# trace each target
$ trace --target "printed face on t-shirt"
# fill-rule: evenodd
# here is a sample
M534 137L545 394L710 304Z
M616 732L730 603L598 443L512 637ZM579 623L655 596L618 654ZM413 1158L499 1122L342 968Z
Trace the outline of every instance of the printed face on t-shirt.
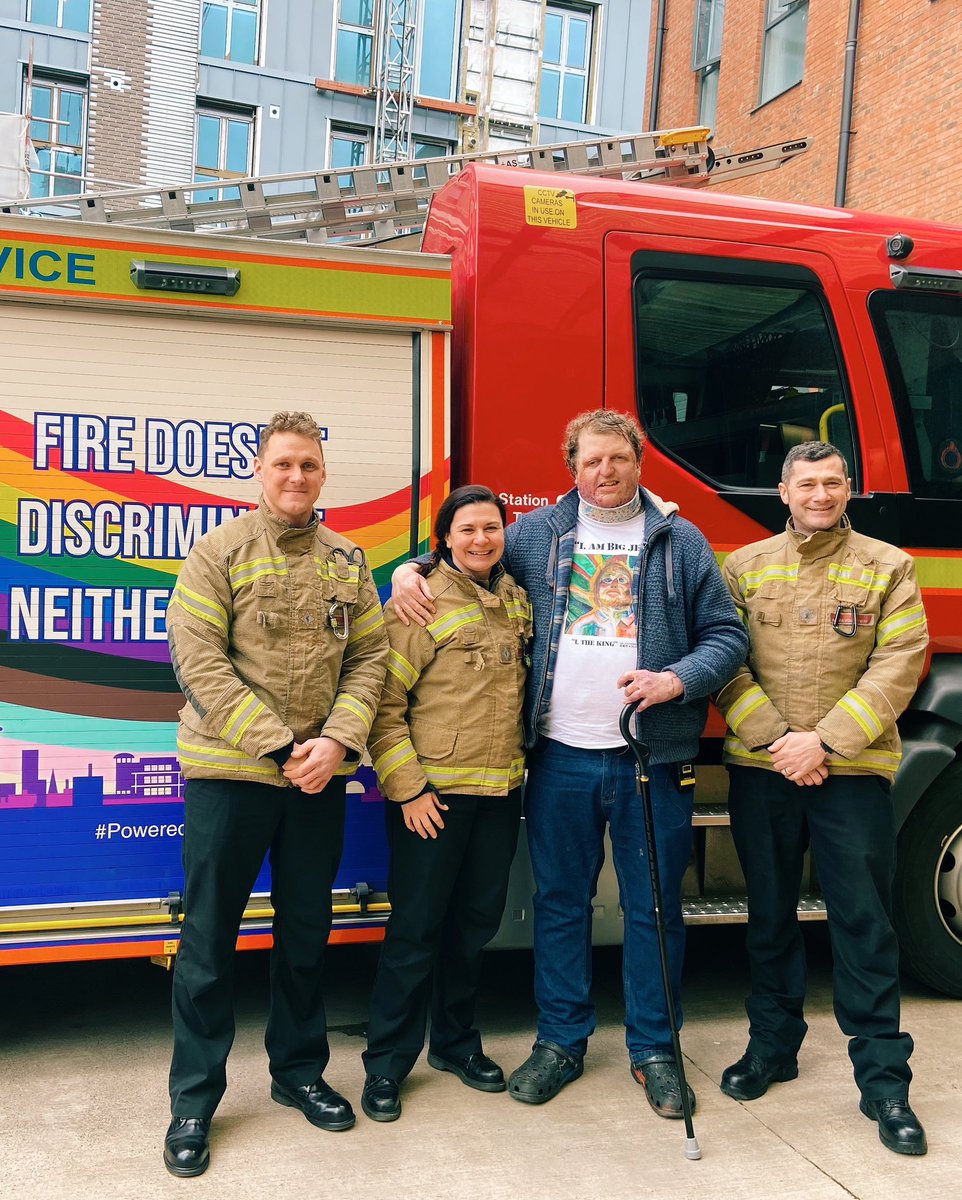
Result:
M574 554L564 635L581 639L635 641L636 623L632 583L639 547L619 547L619 553L607 553L596 545L588 550L583 546Z

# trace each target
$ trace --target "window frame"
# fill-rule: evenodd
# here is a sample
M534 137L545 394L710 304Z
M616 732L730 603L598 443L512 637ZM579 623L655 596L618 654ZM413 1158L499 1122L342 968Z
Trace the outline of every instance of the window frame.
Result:
M420 0L416 53L415 82L415 95L448 101L455 100L459 76L464 16L464 0L454 0L454 9L452 53L447 92L443 95L437 95L432 91L424 90L421 82L422 68L424 61L424 42L428 24L430 0Z
M760 287L789 288L810 294L819 306L835 363L852 445L841 447L847 454L854 495L861 495L863 479L856 405L838 332L824 290L816 273L802 264L758 261L659 251L635 251L631 261L631 312L635 375L635 404L638 416L649 440L663 454L688 474L701 480L719 493L771 495L777 492L777 484L765 486L726 483L700 469L659 437L658 428L650 422L643 397L643 379L646 368L638 335L638 311L637 290L640 279L661 279L673 282L712 283Z
M341 20L341 8L344 0L338 0L333 7L333 19L334 23L331 52L332 60L330 76L332 80L356 86L371 88L374 83L374 78L377 67L377 28L378 20L376 0L371 0L371 26ZM365 81L360 81L353 79L338 79L338 45L339 35L342 30L353 33L361 37L369 37L371 46L369 78Z
M356 145L364 145L366 153L361 163L345 164L351 168L371 165L373 152L374 138L374 131L372 127L354 125L329 120L328 127L326 161L328 170L338 170L343 168L335 166L333 159L334 144L338 141L351 142Z
M63 20L64 6L68 0L57 0L57 20L54 25L48 25L44 22L36 20L33 14L33 10L36 0L27 0L25 20L31 24L39 25L45 28L55 28L78 33L91 33L91 27L93 4L93 0L87 0L87 19L86 24L82 29L71 25L64 25Z
M231 181L252 176L255 168L257 117L255 109L233 108L198 98L195 110L194 153L193 182L195 186L194 201L198 200L196 192L208 190L218 193L218 199L223 200L230 198L225 192ZM248 125L247 166L245 172L237 172L220 165L227 153L228 130L226 124L230 120ZM224 124L218 135L218 166L214 168L200 165L198 161L200 145L200 118L216 119Z
M916 499L927 501L959 501L962 497L962 484L948 479L931 479L926 477L916 427L915 411L906 384L905 373L892 330L885 318L890 311L924 312L927 308L936 316L941 315L940 308L948 306L959 307L957 298L930 292L901 292L878 289L868 295L867 306L892 399L901 439L911 495ZM962 311L954 314L962 321ZM939 411L938 405L933 404L932 411Z
M77 185L72 191L59 193L59 195L79 194L85 190L89 112L89 82L86 78L46 71L35 71L29 79L25 75L23 82L24 112L29 111L28 136L36 154L46 149L51 155L51 167L48 171L40 168L30 170L30 194L32 199L56 201L58 194L55 189L57 179L76 179ZM33 136L33 123L47 124L52 135L60 130L61 96L64 92L81 97L81 139L79 143L68 143L57 138L37 139ZM38 118L33 115L33 103L32 88L47 87L54 92L56 102L51 104L51 115L47 118ZM57 153L80 154L80 173L55 171ZM42 195L34 195L34 179L43 177L48 181L48 190Z
M804 77L805 53L807 46L807 31L797 78L766 95L766 71L771 51L771 39L773 31L797 13L803 11L807 14L810 7L809 0L765 0L764 23L761 64L759 79L759 107L772 101L801 83ZM784 10L772 16L773 5L784 4Z
M597 32L599 24L599 9L598 4L564 0L548 0L545 9L545 23L551 14L562 15L563 23L559 55L560 60L565 59L569 36L569 21L573 16L587 19L588 25L586 40L586 64L584 69L571 67L560 61L556 64L545 59L545 39L542 40L536 111L537 120L541 121L580 125L590 124L592 116ZM574 120L563 115L565 77L569 75L584 79L584 99L581 118ZM546 112L542 106L545 65L551 70L557 70L559 77L557 102L554 112Z
M200 57L218 62L229 62L233 65L259 65L261 60L263 31L266 26L266 16L267 0L201 0L199 38L198 48ZM230 53L235 9L247 12L253 9L255 16L254 55L252 60L231 58ZM225 9L227 14L225 29L225 42L223 56L203 52L203 28L204 8L208 5Z
M724 31L725 0L695 0L696 7L692 49L692 69L698 77L698 123L714 130L717 114L718 81L720 74L721 54ZM710 114L706 110L706 95L710 80L714 80L714 97ZM699 55L700 35L707 12L707 29L704 35L705 54ZM717 42L717 50L713 53L712 48Z

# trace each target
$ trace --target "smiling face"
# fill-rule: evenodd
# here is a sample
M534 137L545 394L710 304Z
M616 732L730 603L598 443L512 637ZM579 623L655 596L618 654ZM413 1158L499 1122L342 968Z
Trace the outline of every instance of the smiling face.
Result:
M629 442L618 434L608 433L594 433L586 431L580 434L576 463L575 481L579 494L587 503L599 508L616 508L629 503L636 494L640 479L641 464Z
M326 470L320 446L313 438L289 432L271 434L261 453L254 461L254 476L262 484L264 501L273 514L293 526L302 527L309 524L321 489L326 479Z
M624 563L616 562L607 565L599 572L595 586L595 593L599 607L609 610L631 608L632 594L631 588L632 580L631 572Z
M499 510L494 503L483 502L462 505L454 514L449 531L445 536L445 544L449 548L454 564L463 572L479 580L487 581L493 568L500 560L504 552L504 528Z
M842 518L851 494L851 481L846 476L842 459L835 455L815 461L796 460L792 465L787 482L778 484L782 501L789 507L795 531L807 537L817 532L833 529Z

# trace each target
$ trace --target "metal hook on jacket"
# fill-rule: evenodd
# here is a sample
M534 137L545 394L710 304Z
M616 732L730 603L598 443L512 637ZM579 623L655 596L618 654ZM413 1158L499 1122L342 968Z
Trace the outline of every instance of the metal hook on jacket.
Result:
M350 624L347 602L335 601L330 607L328 616L330 625L335 637L339 640L348 640ZM340 616L337 615L340 609Z

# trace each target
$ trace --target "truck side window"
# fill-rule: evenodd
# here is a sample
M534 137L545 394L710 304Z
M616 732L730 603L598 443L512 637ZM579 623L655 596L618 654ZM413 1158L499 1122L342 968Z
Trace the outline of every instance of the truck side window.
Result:
M650 439L661 450L720 489L772 489L777 486L784 454L795 444L812 439L830 440L847 456L856 486L858 478L852 419L834 333L814 275L801 267L771 265L772 278L766 278L766 264L698 259L707 266L703 272L693 265L666 270L668 259L683 263L681 256L639 253L635 256L634 303L639 414Z
M962 302L955 296L908 294L877 292L870 297L869 307L877 332L901 430L913 496L934 499L962 499Z

